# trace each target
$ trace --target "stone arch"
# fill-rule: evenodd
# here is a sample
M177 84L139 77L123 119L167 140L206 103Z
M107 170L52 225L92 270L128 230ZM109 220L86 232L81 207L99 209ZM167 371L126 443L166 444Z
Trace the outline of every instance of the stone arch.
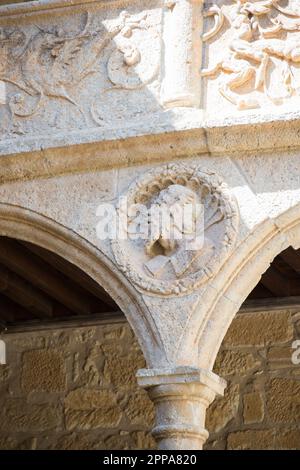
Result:
M147 362L151 362L151 354L157 346L157 341L151 334L152 329L149 325L139 298L134 289L122 274L115 268L113 264L98 248L70 229L47 217L27 208L7 203L0 203L0 236L5 236L29 242L53 252L75 265L83 271L102 287L103 287L124 313L140 344L144 355ZM150 332L148 338L142 332L146 330Z
M199 366L212 370L218 352L224 337L237 311L259 281L262 275L268 268L275 257L290 246L297 250L300 246L300 202L274 219L268 219L253 231L249 236L236 250L214 281L214 286L217 290L217 294L210 307L210 313L202 331L198 336L199 346ZM222 285L219 279L226 279L226 283Z

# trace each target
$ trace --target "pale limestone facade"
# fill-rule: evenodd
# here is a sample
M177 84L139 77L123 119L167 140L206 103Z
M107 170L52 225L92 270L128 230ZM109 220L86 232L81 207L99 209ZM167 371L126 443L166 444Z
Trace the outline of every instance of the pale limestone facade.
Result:
M60 255L79 267L105 288L125 314L140 344L147 365L137 372L138 384L148 391L157 411L153 433L160 449L200 449L209 436L205 426L206 410L216 397L224 393L226 382L212 371L222 341L239 308L276 255L289 246L300 249L300 190L299 115L297 91L299 23L300 13L295 1L291 0L287 8L274 0L259 8L257 2L217 1L213 4L199 0L95 1L42 0L32 3L0 6L1 48L0 89L0 234L35 243ZM163 254L174 269L166 272L153 269L153 254L133 240L100 241L96 233L96 209L100 203L113 203L117 208L120 195L126 195L130 201L150 204L173 185L193 194L203 204L206 220L213 220L203 249L181 263L179 253Z

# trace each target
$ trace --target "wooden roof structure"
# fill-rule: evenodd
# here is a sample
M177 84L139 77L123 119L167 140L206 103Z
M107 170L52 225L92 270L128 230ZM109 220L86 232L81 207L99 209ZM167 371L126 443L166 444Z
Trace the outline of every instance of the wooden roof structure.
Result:
M125 321L125 317L118 307L105 290L80 269L54 253L29 243L1 236L0 241L0 329L8 332L29 329L39 329L59 327L64 325L73 326L84 326L90 324L107 323ZM241 311L273 307L300 306L300 251L289 248L276 257L242 307Z

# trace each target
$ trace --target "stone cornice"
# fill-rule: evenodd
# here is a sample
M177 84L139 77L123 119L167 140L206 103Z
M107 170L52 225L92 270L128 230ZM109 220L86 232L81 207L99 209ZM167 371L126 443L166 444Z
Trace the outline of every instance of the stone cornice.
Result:
M147 131L142 129L127 136L121 132L105 136L99 128L95 132L67 134L40 139L17 139L13 142L0 144L0 182L38 177L47 177L65 173L101 170L140 164L159 163L177 159L188 158L201 154L220 155L232 155L236 153L244 153L274 151L284 151L300 148L299 130L300 126L300 118L284 120L273 120L262 122L226 124L220 125L208 121L204 127L189 126L172 129L171 125Z
M138 3L140 0L35 0L27 2L13 3L5 5L0 5L0 18L10 16L22 15L35 12L40 12L64 8L69 8L77 6L87 7L88 6L95 6L99 8L127 6L130 4ZM181 0L158 0L157 3L168 6L176 3ZM195 2L203 3L203 0L191 0Z
M131 3L137 3L138 0L36 0L31 2L14 3L0 6L0 17L7 17L20 15L29 14L36 12L40 13L45 11L61 9L62 8L71 8L77 6L87 7L88 6L95 6L99 8L103 7L104 8L110 6L110 7L117 6L127 6Z

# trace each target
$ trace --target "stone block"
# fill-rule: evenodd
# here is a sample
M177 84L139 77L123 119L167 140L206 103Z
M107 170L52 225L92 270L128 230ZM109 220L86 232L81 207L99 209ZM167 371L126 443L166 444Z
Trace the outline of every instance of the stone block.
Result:
M251 313L245 313L237 315L227 333L223 342L223 346L229 347L232 346L257 346L274 345L274 343L282 343L293 340L293 329L290 312L286 311L276 311L274 312L265 312L259 313L255 312Z
M141 389L137 389L136 391L130 394L125 410L126 415L129 419L131 424L142 425L151 428L154 424L155 413L154 410L154 406L152 402L148 396L147 392Z
M243 415L244 423L247 424L258 423L263 421L264 417L264 404L262 394L259 392L251 392L253 393L248 393L244 395L243 400Z
M276 449L285 450L299 450L300 448L300 429L298 428L296 429L283 429L285 430L279 429L279 430L275 437L275 447Z
M101 428L114 428L119 424L122 417L122 412L117 403L116 398L113 392L109 390L100 390L78 389L68 394L65 400L65 408L66 426L68 430L75 430L73 429L85 430Z
M244 375L248 373L254 369L259 367L261 363L253 355L249 353L245 353L241 351L224 350L219 352L214 367L214 371L215 373L224 377L235 374Z
M266 398L267 411L271 420L276 423L296 423L300 422L300 381L287 378L278 378L280 377L271 379L267 385Z
M38 404L27 405L23 399L8 399L2 409L0 423L0 430L7 433L26 432L26 433L33 432L49 431L55 429L60 429L62 425L62 418L63 416L61 408L57 404L53 405L47 403L36 405Z
M103 345L103 349L105 357L104 372L104 377L107 382L112 384L115 387L135 387L137 382L135 377L137 370L145 367L145 360L140 350L134 351L126 355L121 355L116 349L114 345Z
M227 440L227 450L259 450L274 449L274 432L271 430L249 430L245 431L235 432L229 434Z
M235 384L229 386L225 391L224 397L217 398L207 410L206 419L206 427L209 432L212 433L218 432L224 428L231 420L235 418L238 410L240 397L239 396L239 384Z
M33 350L33 351L25 351L23 355L21 381L22 387L25 392L39 391L52 392L57 392L64 391L66 387L66 372L64 358L61 352L52 350Z

